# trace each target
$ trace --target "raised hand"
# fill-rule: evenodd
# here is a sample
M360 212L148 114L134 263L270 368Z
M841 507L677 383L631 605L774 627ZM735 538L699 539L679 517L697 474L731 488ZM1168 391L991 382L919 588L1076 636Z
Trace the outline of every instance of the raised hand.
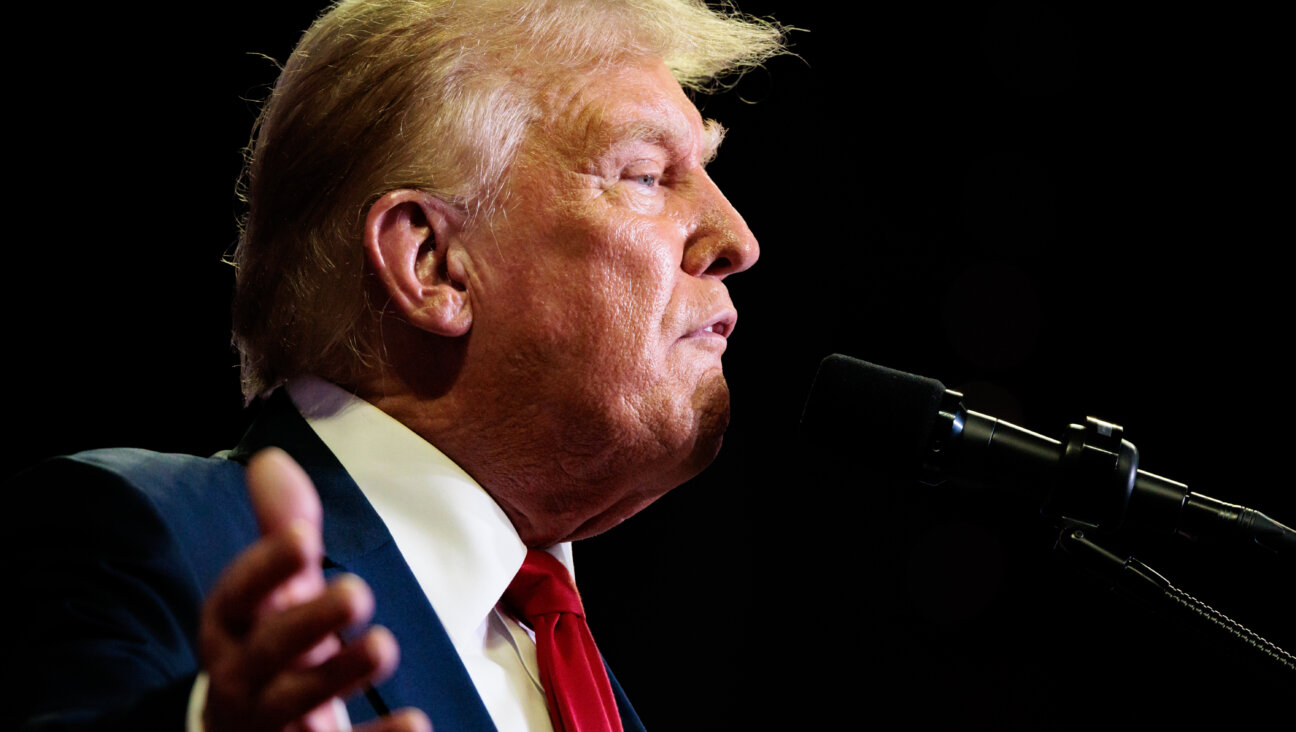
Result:
M201 662L210 682L203 718L207 732L292 729L330 731L346 726L335 714L333 701L383 680L395 670L399 655L395 638L383 627L372 627L343 645L337 634L364 625L372 618L374 602L370 589L359 577L345 576L326 584L322 571L322 511L316 491L304 471L281 450L269 449L257 454L248 464L247 483L262 536L226 568L204 604L199 634ZM363 727L367 730L431 730L425 715L416 710L404 710Z

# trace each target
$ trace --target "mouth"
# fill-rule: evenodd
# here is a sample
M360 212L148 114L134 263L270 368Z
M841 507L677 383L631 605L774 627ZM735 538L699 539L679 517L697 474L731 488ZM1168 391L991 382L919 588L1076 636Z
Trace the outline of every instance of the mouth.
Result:
M706 320L704 325L686 334L684 338L719 338L726 341L736 325L737 313L731 308L727 308L715 314Z

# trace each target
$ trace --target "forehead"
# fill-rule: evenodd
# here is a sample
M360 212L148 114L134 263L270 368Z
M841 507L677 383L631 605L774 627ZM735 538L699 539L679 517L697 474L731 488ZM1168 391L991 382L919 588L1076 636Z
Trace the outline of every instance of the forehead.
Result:
M718 125L704 123L698 111L660 60L607 67L568 76L554 83L542 97L541 125L534 137L556 152L576 160L592 158L620 145L642 143L659 146L676 157L704 162L714 154L721 135Z

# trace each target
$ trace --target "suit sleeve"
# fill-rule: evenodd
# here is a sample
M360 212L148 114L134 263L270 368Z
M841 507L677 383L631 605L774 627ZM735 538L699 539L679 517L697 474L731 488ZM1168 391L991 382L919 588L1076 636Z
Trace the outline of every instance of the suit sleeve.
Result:
M17 651L8 664L17 698L5 713L18 717L4 727L31 730L76 729L183 729L188 698L198 667L194 644L203 590L174 531L148 494L120 475L92 463L62 458L43 465L12 480L7 492L18 509L9 523L17 529L5 535L6 555L17 558L18 583L9 601Z

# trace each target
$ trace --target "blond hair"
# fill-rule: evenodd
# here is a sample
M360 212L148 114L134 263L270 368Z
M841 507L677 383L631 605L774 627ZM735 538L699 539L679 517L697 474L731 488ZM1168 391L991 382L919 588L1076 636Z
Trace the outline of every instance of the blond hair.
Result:
M385 192L403 187L425 190L473 214L491 208L537 109L538 95L554 75L635 57L660 57L684 88L711 91L725 75L755 66L782 49L782 29L774 23L744 16L730 9L712 10L701 0L343 0L326 11L304 35L283 70L259 118L241 186L249 207L235 255L234 340L241 354L243 390L249 401L291 376L309 372L346 384L379 362L378 308L369 300L360 238L367 209Z

